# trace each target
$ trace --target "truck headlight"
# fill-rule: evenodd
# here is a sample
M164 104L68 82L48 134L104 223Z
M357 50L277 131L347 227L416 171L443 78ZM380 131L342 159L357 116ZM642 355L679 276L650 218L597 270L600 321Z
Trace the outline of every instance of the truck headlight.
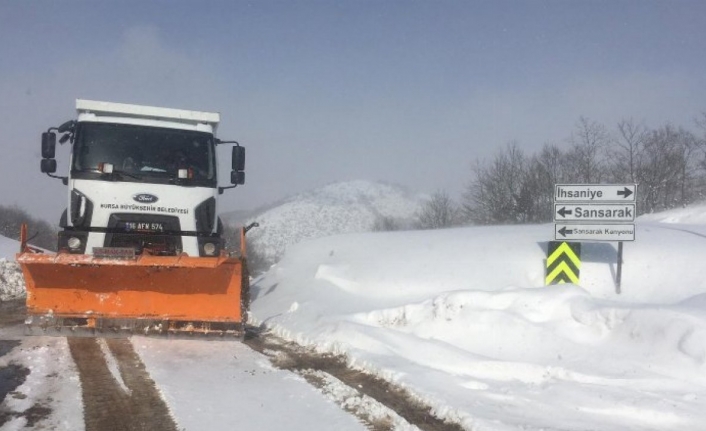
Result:
M79 238L75 237L70 237L67 243L70 249L76 250L76 249L80 248L81 244L81 240Z
M77 190L75 189L71 191L70 207L69 212L71 224L76 227L85 227L90 226L92 216L93 204L90 199Z
M211 256L215 255L216 247L217 246L213 243L208 242L210 243L205 243L203 246L204 253L209 256Z

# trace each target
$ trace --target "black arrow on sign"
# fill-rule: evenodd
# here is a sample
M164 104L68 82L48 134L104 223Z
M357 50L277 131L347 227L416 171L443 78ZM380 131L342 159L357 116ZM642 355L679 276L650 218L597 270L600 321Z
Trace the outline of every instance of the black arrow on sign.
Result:
M566 210L566 207L562 207L562 208L558 210L558 214L565 218L566 215L570 215L572 214L572 210Z
M573 234L573 230L567 229L566 227L562 227L558 232L563 236L566 237L567 234Z
M619 196L623 196L624 198L628 198L633 192L629 189L626 187L621 191L617 191L617 195Z

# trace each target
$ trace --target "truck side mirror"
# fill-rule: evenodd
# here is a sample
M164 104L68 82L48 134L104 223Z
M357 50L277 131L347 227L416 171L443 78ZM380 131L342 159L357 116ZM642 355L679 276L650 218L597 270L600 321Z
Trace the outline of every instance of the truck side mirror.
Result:
M245 174L244 170L245 166L245 148L241 146L235 141L220 141L219 139L218 144L236 144L236 146L232 148L232 160L231 183L233 185L225 187L218 187L219 194L222 194L226 189L230 189L245 183Z
M51 174L56 172L57 164L56 160L52 158L45 158L40 161L42 162L41 163L40 168L42 173L44 173Z
M245 175L244 171L245 165L245 148L239 145L232 148L232 162L231 183L235 185L240 185L244 184L245 180Z
M244 171L245 165L245 148L241 146L236 146L232 148L232 167L233 171Z
M43 132L42 135L42 143L41 147L42 153L42 159L53 159L55 156L56 138L56 134L53 132Z
M243 185L245 182L245 172L241 171L232 171L231 174L231 183L237 185Z

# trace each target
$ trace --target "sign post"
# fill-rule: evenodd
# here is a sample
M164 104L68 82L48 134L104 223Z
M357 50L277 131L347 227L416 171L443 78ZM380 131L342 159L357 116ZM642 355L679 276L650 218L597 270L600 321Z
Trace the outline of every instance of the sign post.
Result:
M555 184L554 203L555 241L605 241L618 242L617 265L615 285L616 293L621 294L621 286L623 255L623 241L635 241L636 194L638 185L632 184L620 184L616 185L600 184Z
M619 294L621 293L621 284L622 272L623 250L623 241L619 242L618 243L617 268L616 273L616 284L615 282L616 293Z

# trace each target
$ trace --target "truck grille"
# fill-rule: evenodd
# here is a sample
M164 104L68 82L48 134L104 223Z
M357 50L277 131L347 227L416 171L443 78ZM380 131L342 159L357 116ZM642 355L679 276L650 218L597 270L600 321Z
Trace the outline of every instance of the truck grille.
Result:
M135 249L137 254L141 254L147 249L151 254L164 255L176 255L182 251L181 231L178 217L166 216L146 216L139 214L112 214L109 219L108 232L105 238L105 247L131 247Z

